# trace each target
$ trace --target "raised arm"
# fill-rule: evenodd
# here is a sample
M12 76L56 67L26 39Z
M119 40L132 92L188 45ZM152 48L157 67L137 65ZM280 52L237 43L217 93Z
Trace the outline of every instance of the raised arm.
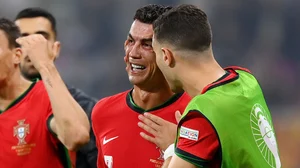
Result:
M56 50L57 44L51 45L42 35L36 34L17 39L17 41L22 47L24 54L28 55L30 59L33 63L35 67L39 72L41 76L47 91L51 104L53 115L53 117L50 122L50 126L51 130L55 133L60 141L65 145L67 149L72 150L76 150L83 145L89 141L89 135L90 127L89 122L87 116L83 110L77 102L73 98L70 94L59 73L54 64L54 53Z

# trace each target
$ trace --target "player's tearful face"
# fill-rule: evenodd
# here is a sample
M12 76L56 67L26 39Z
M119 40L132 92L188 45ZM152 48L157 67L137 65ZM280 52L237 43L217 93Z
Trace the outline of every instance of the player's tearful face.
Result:
M146 24L139 21L135 20L132 25L127 38L124 45L125 50L125 54L124 60L126 64L126 70L128 74L130 82L134 85L143 85L149 83L154 81L152 80L161 80L161 78L164 78L156 63L155 58L155 52L153 51L152 44L153 28L151 24Z
M18 67L17 68L19 61L20 57L17 57L16 52L17 49L9 45L9 42L5 33L3 30L0 30L0 86L3 81L4 81L10 76L11 76Z

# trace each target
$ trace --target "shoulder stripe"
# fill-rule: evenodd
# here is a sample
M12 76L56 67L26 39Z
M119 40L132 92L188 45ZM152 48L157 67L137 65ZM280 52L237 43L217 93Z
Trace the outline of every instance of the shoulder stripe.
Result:
M236 70L241 70L252 74L250 70L249 69L237 66L230 66L223 69L227 70L231 70L229 69Z

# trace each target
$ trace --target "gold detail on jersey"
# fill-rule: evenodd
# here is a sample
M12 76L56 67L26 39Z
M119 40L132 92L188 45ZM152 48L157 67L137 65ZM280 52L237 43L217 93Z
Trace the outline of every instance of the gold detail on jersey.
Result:
M17 121L18 125L13 127L13 136L17 138L18 140L18 145L12 147L11 149L16 151L17 155L21 156L23 155L27 155L32 152L31 151L34 146L37 146L34 144L27 144L26 140L25 142L26 135L30 133L30 126L29 124L25 124L25 119L21 120L19 120Z
M160 155L159 158L156 159L160 160L164 160L164 156L163 158L164 154L164 152L158 147L157 147L159 151Z
M164 152L163 154L163 151L158 147L155 148L159 151L159 155L161 156L157 157L157 159L150 159L150 162L153 163L155 168L159 168L162 167L164 159L163 156Z
M18 145L22 145L27 144L25 140L25 139L27 135L28 134L30 133L29 128L30 127L29 124L24 124L25 120L25 119L17 121L18 123L18 125L14 127L14 137L17 137L19 141L18 144Z

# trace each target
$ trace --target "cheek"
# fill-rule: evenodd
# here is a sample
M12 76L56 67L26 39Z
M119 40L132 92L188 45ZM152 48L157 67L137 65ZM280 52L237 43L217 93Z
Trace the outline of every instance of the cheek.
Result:
M156 63L158 68L161 69L162 69L162 65L160 61L156 59Z
M132 47L131 47L127 45L125 47L124 45L124 50L126 55L129 55L130 52Z
M13 57L11 52L5 49L0 48L0 68L3 70L9 70L7 69L12 68L14 64L13 63Z
M1 69L0 71L2 72L6 72L10 71L11 68L12 70L13 64L13 60L8 58L9 57L1 56L0 57L0 69Z
M149 64L154 67L156 68L158 66L156 61L156 57L154 52L152 53L151 51L150 54L148 50L147 53L146 51L143 55L145 61L146 60L148 63Z
M157 54L155 58L156 63L160 68L162 64L162 62L161 57L158 55Z
M124 59L123 57L125 63L127 63L129 60L130 47L126 46L124 47L125 53Z
M158 65L159 60L159 56L156 55L155 60Z
M129 60L129 58L127 54L126 54L123 59L124 59L124 61L126 64Z

